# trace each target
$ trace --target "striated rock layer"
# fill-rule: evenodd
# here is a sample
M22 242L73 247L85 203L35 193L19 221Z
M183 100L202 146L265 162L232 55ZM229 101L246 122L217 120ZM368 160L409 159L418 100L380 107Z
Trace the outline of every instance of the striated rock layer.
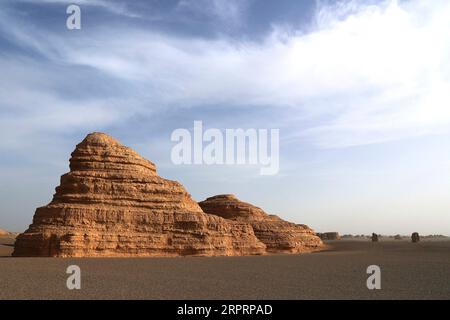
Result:
M323 244L320 238L308 226L285 221L275 215L270 215L266 213L261 209L248 203L242 202L233 195L218 195L209 198L199 203L204 212L216 215L238 222L249 223L252 227L257 238L266 245L268 252L276 252L293 253L313 251L321 248Z
M316 235L320 237L323 240L340 240L340 236L338 232L326 232L322 233L316 233Z
M220 255L240 255L261 254L265 252L265 245L256 238L251 225L238 221L229 221L217 216L205 214L199 206L178 182L163 179L157 175L155 165L108 135L101 133L91 133L75 149L70 160L70 172L61 176L61 181L50 204L37 209L29 229L17 237L13 256L48 256L71 257L106 256L164 256L197 255L207 256Z

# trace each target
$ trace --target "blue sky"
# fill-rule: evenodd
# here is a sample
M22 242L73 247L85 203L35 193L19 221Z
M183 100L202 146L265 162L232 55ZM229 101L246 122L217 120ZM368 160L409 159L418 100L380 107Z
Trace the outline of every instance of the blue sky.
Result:
M450 3L446 0L358 1L158 0L148 1L64 0L1 0L0 8L0 228L23 231L31 221L35 208L49 202L61 175L68 171L68 157L76 144L90 131L105 131L156 163L161 176L182 182L197 201L218 193L235 193L238 197L295 222L308 224L318 231L338 231L342 233L440 233L450 235L450 54ZM258 168L250 166L175 166L170 159L170 133L177 128L192 128L194 120L202 120L205 128L280 128L280 173L274 176L260 176ZM66 29L66 8L71 2L81 6L82 30Z

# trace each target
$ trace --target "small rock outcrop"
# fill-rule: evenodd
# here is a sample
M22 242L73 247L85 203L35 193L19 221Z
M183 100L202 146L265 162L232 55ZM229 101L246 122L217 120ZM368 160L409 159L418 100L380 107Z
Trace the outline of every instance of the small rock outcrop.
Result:
M0 236L6 236L10 234L10 233L2 229L0 229Z
M317 237L318 235L321 239L322 240L326 241L329 240L340 240L341 237L340 236L338 232L327 232L323 233L317 233Z
M276 252L293 253L313 251L321 248L323 244L320 238L308 226L285 221L275 215L269 215L261 209L248 203L240 201L233 195L217 195L198 203L204 212L215 215L238 222L247 223L251 225L257 238L266 245L268 252Z
M47 205L37 209L29 229L17 237L13 256L91 257L104 256L112 257L137 256L169 256L192 255L208 256L221 255L241 255L264 254L266 246L257 239L251 226L241 221L232 221L216 216L206 214L178 182L164 179L157 175L155 165L108 135L101 133L91 133L75 149L70 160L70 172L63 175L52 201Z
M420 241L420 237L418 232L413 232L415 233L412 233L411 239L413 243L416 243Z
M372 233L372 239L371 237L373 243L374 242L378 242L379 241L379 237L378 234L374 233Z

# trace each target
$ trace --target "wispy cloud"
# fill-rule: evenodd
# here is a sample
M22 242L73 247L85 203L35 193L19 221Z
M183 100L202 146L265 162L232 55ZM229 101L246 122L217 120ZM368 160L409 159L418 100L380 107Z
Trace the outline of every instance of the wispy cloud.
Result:
M154 111L155 106L178 108L225 104L251 107L270 106L274 108L290 108L293 114L285 121L291 140L309 141L319 147L342 147L387 141L428 134L446 132L450 124L450 111L447 106L450 100L450 43L448 39L450 3L438 0L431 2L412 1L408 2L387 1L376 5L365 5L355 1L339 2L339 7L319 4L315 20L316 30L307 34L276 27L262 42L255 42L220 38L216 39L183 38L132 27L116 30L101 28L85 37L72 38L68 41L56 34L39 34L38 30L13 28L15 40L38 50L55 62L91 68L115 81L122 81L132 86L141 95L133 97L142 102L136 112ZM225 9L214 2L219 15L234 16L235 9ZM181 1L180 6L194 6L192 2Z
M3 75L0 79L0 133L2 137L0 144L0 148L4 150L19 150L25 146L30 146L34 137L39 134L44 134L51 137L62 133L68 133L78 129L95 129L124 119L127 109L119 105L122 100L96 96L88 97L81 95L77 98L69 97L69 85L63 85L58 89L56 83L65 81L66 75L60 75L57 69L51 69L43 70L39 68L39 64L27 59L19 59L0 55L0 67ZM60 93L59 90L66 90L66 95Z
M74 4L82 6L99 7L115 14L135 18L141 17L141 15L137 13L130 10L126 2L122 1L100 0L13 0L11 1L17 2L32 3L37 5L60 4L67 5ZM11 0L5 0L10 2Z

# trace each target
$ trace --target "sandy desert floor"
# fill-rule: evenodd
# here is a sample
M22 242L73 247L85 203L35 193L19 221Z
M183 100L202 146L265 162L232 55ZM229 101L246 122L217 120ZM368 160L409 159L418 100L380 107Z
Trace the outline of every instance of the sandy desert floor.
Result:
M405 241L385 241L378 243L351 240L328 242L329 250L310 254L234 257L136 258L96 258L92 259L22 258L5 257L12 252L11 241L2 240L0 247L0 294L0 299L201 299L432 299L450 299L450 241L426 241L416 244ZM82 289L70 291L66 287L66 267L76 263L81 269ZM381 290L368 290L366 286L366 267L374 264L381 267Z

